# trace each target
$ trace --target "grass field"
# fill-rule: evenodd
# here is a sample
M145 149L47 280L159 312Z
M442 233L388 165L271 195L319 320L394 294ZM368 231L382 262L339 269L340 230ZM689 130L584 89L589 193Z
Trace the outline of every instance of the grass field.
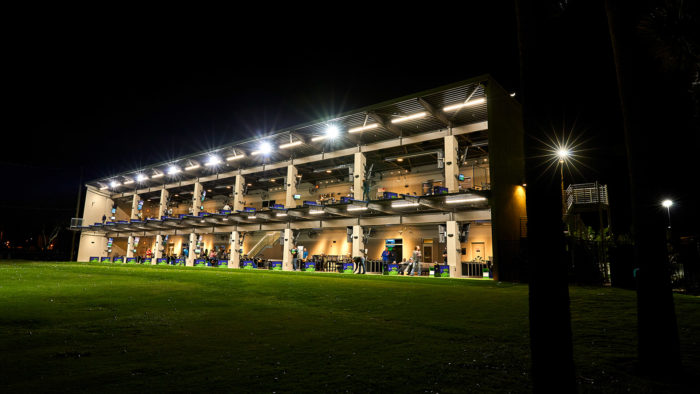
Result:
M103 264L11 262L0 262L0 392L49 391L124 391L343 392L529 392L528 286L488 281L305 273ZM580 391L612 392L689 391L700 382L700 298L679 295L675 297L685 368L685 378L659 382L635 375L635 293L623 289L570 287L577 373Z

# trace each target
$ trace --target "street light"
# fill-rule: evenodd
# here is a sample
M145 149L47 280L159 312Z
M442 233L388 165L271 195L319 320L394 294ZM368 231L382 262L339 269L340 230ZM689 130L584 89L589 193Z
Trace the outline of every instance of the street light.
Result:
M673 201L669 199L666 199L662 201L661 205L667 209L668 217L668 227L670 230L671 226L670 208L673 204Z
M572 151L565 147L561 147L557 149L556 153L559 160L560 167L561 185L561 191L562 213L562 219L566 214L566 200L564 188L564 183L563 168L566 161L570 156Z

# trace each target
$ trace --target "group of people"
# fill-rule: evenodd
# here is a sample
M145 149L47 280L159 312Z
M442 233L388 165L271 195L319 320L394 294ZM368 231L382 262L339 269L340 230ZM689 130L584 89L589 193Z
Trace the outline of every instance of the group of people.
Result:
M407 262L405 258L399 264L399 275L421 276L421 253L420 246L417 245L413 251ZM353 258L348 255L347 261L353 262L353 273L358 274L366 274L366 260L367 248L361 251L362 254ZM294 271L300 270L300 263L307 261L308 250L304 250L302 257L297 247L293 247L290 251L292 256L292 267ZM381 256L383 265L383 270L387 270L390 263L396 264L398 260L397 252L386 247ZM328 269L329 262L325 258L325 254L313 259L317 267L323 269ZM336 262L337 265L343 262Z
M416 245L412 253L411 257L409 257L408 262L405 257L399 264L399 269L398 274L401 275L412 276L421 275L421 258L422 256L420 246ZM384 270L387 270L388 264L396 264L398 260L395 250L390 250L387 246L382 253L382 259L384 266Z

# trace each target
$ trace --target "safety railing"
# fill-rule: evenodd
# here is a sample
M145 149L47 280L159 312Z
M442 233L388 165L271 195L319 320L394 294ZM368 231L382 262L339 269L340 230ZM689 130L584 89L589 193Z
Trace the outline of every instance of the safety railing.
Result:
M574 204L596 204L600 203L606 205L608 204L608 198L607 185L601 185L597 183L571 184L566 191L567 210L571 208Z

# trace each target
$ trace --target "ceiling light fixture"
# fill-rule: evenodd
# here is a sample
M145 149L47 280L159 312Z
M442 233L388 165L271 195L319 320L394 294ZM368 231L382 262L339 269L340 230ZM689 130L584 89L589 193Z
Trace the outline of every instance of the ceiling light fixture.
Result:
M167 172L170 175L174 175L180 173L182 170L178 167L173 165L171 166L170 166Z
M229 161L237 160L242 158L245 157L245 154L241 152L241 153L236 154L236 152L234 152L234 155L227 157L226 160Z
M205 164L205 166L215 166L221 164L222 162L221 158L220 158L217 156L210 156Z
M348 133L356 133L365 131L377 128L380 125L376 123L371 123L373 124L370 124L363 126L352 128L348 130Z
M300 145L303 143L301 140L296 140L298 141L290 142L285 144L279 145L279 149L284 149L289 148Z
M474 202L483 201L488 200L484 197L478 197L474 198L465 198L459 199L447 200L446 203L455 203Z
M443 108L443 111L448 112L460 109L464 107L472 106L484 103L487 100L484 98L479 98L477 99L458 104L447 106Z
M416 202L393 202L391 206L393 208L401 208L406 207L417 206L420 204Z
M427 112L421 112L398 118L392 119L391 122L394 123L400 123L408 121L425 117L427 114Z

